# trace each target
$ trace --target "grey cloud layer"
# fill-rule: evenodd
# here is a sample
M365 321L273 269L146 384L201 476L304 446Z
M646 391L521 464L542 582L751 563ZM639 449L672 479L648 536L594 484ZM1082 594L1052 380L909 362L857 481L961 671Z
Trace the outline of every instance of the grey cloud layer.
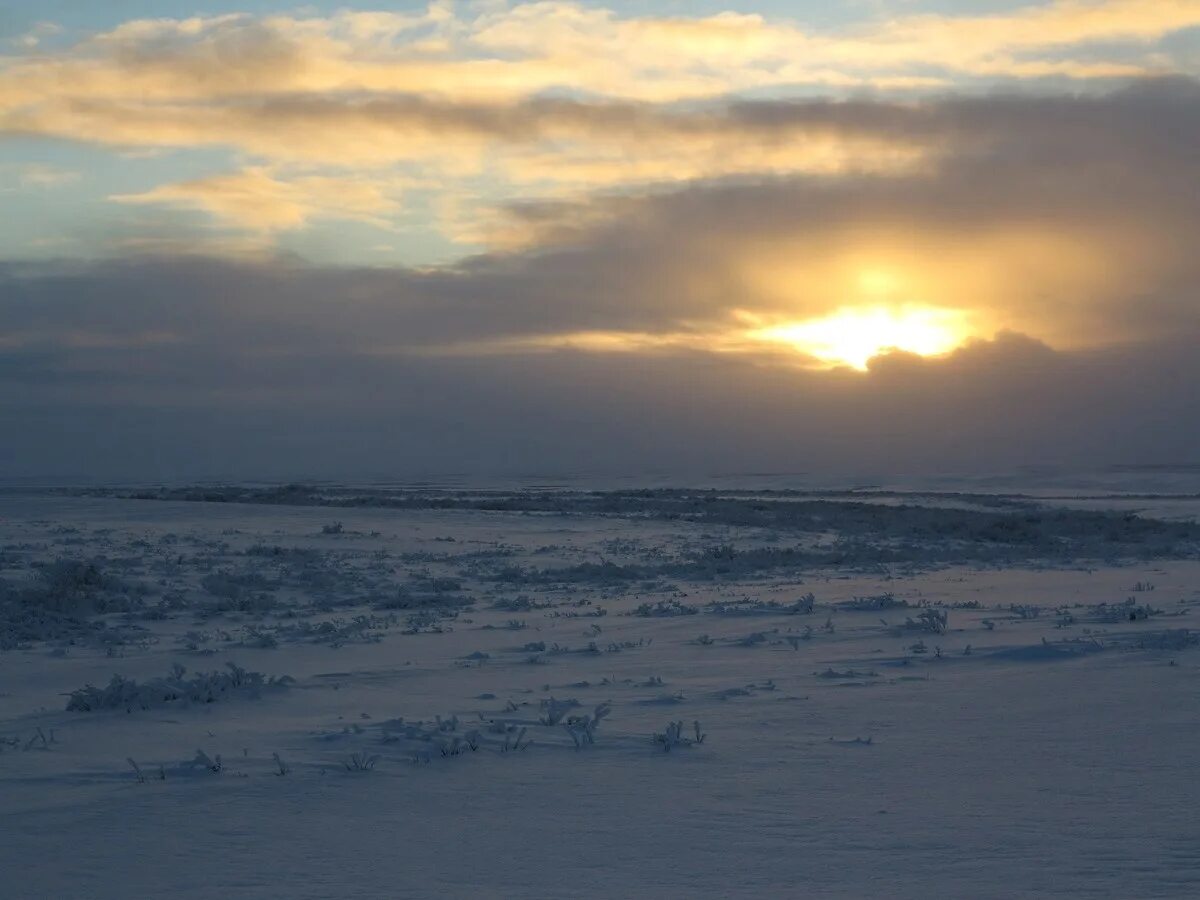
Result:
M457 472L483 474L670 471L681 477L709 472L810 470L828 473L979 471L1025 464L1091 465L1189 460L1200 434L1192 392L1200 371L1191 338L1102 352L1059 354L1020 336L1003 336L936 361L895 356L879 360L868 374L800 372L701 354L611 356L558 353L519 357L373 358L332 350L316 335L282 356L253 347L261 332L250 328L239 337L235 322L220 346L80 349L46 354L17 379L7 358L5 381L14 387L0 411L7 438L0 459L9 475L158 478L389 474L394 477Z
M915 174L731 179L572 203L514 207L510 213L535 236L528 251L477 257L442 270L316 268L293 262L233 263L200 258L127 259L98 264L12 265L0 271L0 428L10 436L0 460L9 472L198 473L210 462L259 471L446 469L480 466L509 471L660 466L700 469L841 467L892 470L1052 461L1168 461L1191 455L1200 430L1192 396L1200 371L1200 263L1193 245L1200 222L1200 89L1189 80L1145 83L1104 97L991 97L898 104L755 103L730 105L721 116L747 130L799 122L948 145L937 165ZM797 371L768 354L721 355L677 348L609 355L557 352L439 354L437 349L591 330L661 333L718 326L736 307L811 315L837 303L805 279L830 256L880 234L934 268L956 253L983 274L949 272L940 288L961 306L986 308L1032 339L1009 334L936 361L889 356L867 373ZM791 291L772 295L746 273L761 259L791 265Z

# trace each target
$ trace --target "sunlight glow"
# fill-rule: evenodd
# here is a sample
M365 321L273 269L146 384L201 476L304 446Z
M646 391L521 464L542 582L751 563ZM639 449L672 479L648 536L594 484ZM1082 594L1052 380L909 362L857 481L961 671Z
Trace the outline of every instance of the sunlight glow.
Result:
M898 350L925 356L934 356L950 352L962 344L969 335L962 312L928 307L898 307L873 306L865 308L843 308L823 318L797 322L793 321L755 329L750 335L757 340L786 344L831 366L848 366L865 371L870 358L890 350Z
M865 269L858 273L858 286L864 294L874 296L886 296L894 293L900 285L899 278L890 271L878 269Z

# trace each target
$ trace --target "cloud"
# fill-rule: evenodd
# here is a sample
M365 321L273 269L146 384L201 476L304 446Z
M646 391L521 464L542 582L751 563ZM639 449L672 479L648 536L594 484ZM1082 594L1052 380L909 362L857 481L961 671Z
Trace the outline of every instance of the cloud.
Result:
M208 177L157 187L144 193L115 195L109 199L128 204L162 204L201 209L236 227L266 232L301 228L313 219L346 219L366 222L381 227L388 227L391 216L400 209L397 179L369 179L361 177L330 177L309 175L282 180L264 167L252 167L235 173Z
M236 220L235 196L254 195L241 205L247 225L258 228L259 200L298 222L311 219L297 207L330 207L316 195L342 184L361 200L350 212L357 218L384 220L399 208L389 201L398 185L433 192L444 215L443 229L461 241L495 247L525 246L547 230L536 223L565 199L585 198L570 209L582 222L595 218L588 196L597 191L635 196L649 189L714 179L812 176L825 181L878 174L909 182L968 163L1003 168L1042 160L1047 167L1142 166L1142 155L1170 156L1173 164L1185 162L1187 142L1197 138L1195 81L1161 78L1108 94L1031 96L939 97L916 101L852 100L791 100L720 102L699 108L663 109L647 105L535 99L515 106L463 105L411 98L340 103L294 99L246 110L246 122L281 147L300 148L312 158L363 163L355 148L360 145L373 161L389 157L400 169L375 170L315 169L294 158L288 165L250 166L237 177L224 174L144 192L143 199L187 203ZM189 128L203 128L203 116L179 112ZM374 137L363 142L357 116L370 121Z
M25 32L8 40L23 50L28 51L38 47L47 37L51 37L62 32L62 28L56 23L48 21L38 21Z
M370 473L671 471L680 477L723 471L925 472L967 466L975 470L1037 463L1081 465L1186 460L1200 435L1191 389L1200 371L1193 349L1200 330L1114 348L1061 352L1019 334L1003 334L934 360L896 354L876 359L867 373L813 372L767 365L753 356L716 354L692 347L620 354L580 352L569 347L503 355L379 353L388 342L409 343L498 302L495 288L411 273L162 260L36 272L5 271L0 314L7 340L0 348L0 378L10 387L0 405L0 422L8 435L0 459L11 474L86 474L91 477L299 476L317 471L360 476Z
M5 181L10 182L21 188L48 189L58 188L76 182L82 177L80 172L40 163L28 164L0 164L0 176Z
M1166 50L1154 46L1161 38L1200 24L1200 16L1191 0L1063 0L989 15L910 15L863 22L843 30L807 30L791 20L727 13L704 17L622 16L609 9L566 2L494 4L479 11L435 5L418 15L344 11L327 17L225 15L184 19L135 20L89 37L59 53L9 62L0 93L11 104L128 98L153 103L292 94L425 93L453 98L519 99L553 90L654 102L721 96L734 92L801 85L927 85L953 75L1111 77L1160 72ZM1071 47L1089 51L1072 58Z
M1096 96L947 98L919 103L747 103L727 106L720 115L748 130L819 126L893 141L916 135L941 148L935 164L902 174L871 172L726 178L509 207L507 229L526 233L520 248L480 255L440 268L332 268L281 260L241 262L162 256L86 264L11 265L0 271L0 426L15 437L1 452L8 472L148 474L272 473L404 471L757 470L893 471L1064 462L1079 465L1185 459L1200 436L1192 399L1200 325L1200 265L1190 239L1200 225L1200 201L1182 186L1200 181L1200 87L1168 79ZM800 321L880 298L962 312L977 339L939 359L884 353L864 372L811 370L804 353L747 339L748 323ZM279 189L293 173L264 170L247 183L263 185L267 212L232 207L227 214L271 229L296 220L274 218ZM292 196L307 215L337 190ZM203 183L186 200L207 203L213 186Z
M507 82L497 74L526 63L525 32L558 35L564 60L633 20L570 5L547 4L458 19L441 6L417 17L267 21L241 16L125 26L88 49L98 78L74 96L54 96L49 70L25 61L0 77L7 127L122 144L231 144L244 154L231 169L115 198L156 226L170 220L159 207L199 210L233 231L212 235L245 250L241 262L180 254L197 231L118 228L119 254L155 249L157 256L3 268L0 280L0 427L17 436L0 453L10 470L68 469L99 444L146 447L141 458L113 451L105 471L194 471L207 458L278 473L281 458L296 470L494 467L529 471L589 468L936 468L969 458L977 467L1032 462L1169 461L1189 455L1199 435L1194 409L1200 287L1200 199L1187 186L1200 183L1200 85L1187 78L1141 78L1119 89L824 99L721 97L680 103L696 46L723 58L770 59L776 26L756 18L636 21L663 60L673 100L591 93L584 78L565 96L537 94L555 78L544 59ZM272 257L271 240L322 218L390 225L401 212L400 193L435 209L447 231L488 250L437 268L337 268ZM963 346L936 359L884 352L862 372L820 370L803 349L754 339L754 330L785 334L796 324L872 305L929 309L965 328ZM1006 53L1023 59L1076 28L1090 40L1144 43L1185 20L1195 5L1057 4L991 22ZM412 67L460 66L468 43L497 77L490 93L447 80L445 96L395 89L397 46ZM942 19L872 26L964 44L971 60L987 56L985 34ZM119 69L132 79L118 92L106 78Z
M682 318L713 318L736 308L798 318L825 314L841 306L888 300L976 312L984 334L1003 326L1028 331L1061 346L1103 343L1168 331L1194 316L1199 270L1185 238L1200 224L1200 202L1177 187L1200 178L1200 163L1188 149L1200 140L1200 91L1194 82L1168 81L1138 86L1101 97L1002 97L951 99L917 106L825 107L817 112L842 116L854 125L901 137L917 129L945 147L936 165L907 175L851 174L829 178L779 177L724 180L651 193L509 208L507 230L548 253L544 266L574 272L580 285L610 284L616 297L635 295L629 278L663 286L647 307ZM808 107L785 105L741 107L738 114L770 119L809 114ZM883 274L892 285L882 290L863 283Z
M1061 0L988 15L905 15L865 21L843 29L808 29L791 20L731 13L708 16L627 16L605 8L566 2L458 6L436 2L415 13L341 11L327 16L233 14L129 21L75 43L0 59L0 134L68 138L129 154L174 148L227 148L240 168L118 196L122 202L162 203L203 210L235 228L278 233L333 214L386 226L398 208L382 183L397 180L435 195L444 235L465 244L519 247L527 238L507 231L495 206L736 176L910 174L927 170L981 140L995 143L1004 136L963 104L946 104L930 93L959 85L1067 78L1080 82L1189 72L1194 62L1164 39L1200 24L1200 12L1191 0ZM868 88L908 100L847 99L857 88ZM841 101L787 101L816 87ZM351 195L341 207L328 203L335 177Z
M437 206L450 228L473 229L472 238L490 243L494 251L435 272L403 271L398 275L442 303L444 294L473 299L451 326L434 316L392 331L394 344L532 346L574 335L576 345L679 343L728 344L737 340L737 314L751 312L766 327L827 315L846 305L909 304L963 312L976 336L1007 328L1028 332L1062 349L1167 334L1192 318L1199 265L1188 240L1200 224L1200 202L1179 186L1200 180L1200 162L1190 150L1200 143L1200 86L1189 80L1150 81L1104 95L952 97L915 102L741 102L703 113L706 128L737 134L788 134L804 129L892 145L922 143L930 148L920 164L891 170L853 169L831 173L752 173L510 203L488 197ZM256 242L320 218L347 218L386 225L399 209L397 192L410 184L385 173L325 175L254 166L235 172L160 187L122 200L151 208L162 205L205 209ZM174 234L160 222L154 231L122 232L117 252L130 252L129 240L152 240L168 253L199 236L192 232Z
M1200 225L1200 200L1178 186L1200 180L1200 162L1189 149L1200 143L1200 87L1190 81L1167 79L1097 96L947 98L916 103L739 103L719 113L732 131L825 127L887 143L923 140L939 148L935 161L914 170L754 175L653 185L645 189L503 205L472 217L470 207L443 211L464 227L494 231L497 250L436 269L381 269L354 282L382 318L345 339L376 352L503 353L568 346L589 353L634 346L644 353L693 348L763 355L767 348L746 339L746 332L826 316L845 306L914 305L955 312L977 337L1012 328L1064 349L1154 339L1194 325L1200 266L1188 240ZM126 201L198 207L238 225L256 240L323 216L385 221L396 211L393 187L365 175L326 177L253 167L241 172L161 187ZM131 252L130 239L154 239L168 255L196 234L126 233L118 252ZM294 289L287 280L264 284L257 305ZM355 321L353 307L327 326L331 338ZM303 303L293 303L293 315L318 315ZM336 280L328 269L306 278Z
M1150 59L1129 61L1129 47L1107 62L1072 61L1063 48L1107 42L1138 47L1200 22L1195 5L1185 0L1110 0L1090 3L1062 2L983 17L912 16L861 25L846 33L808 33L791 23L728 13L705 18L623 18L609 10L555 2L499 6L472 19L435 6L422 16L344 12L327 18L255 17L243 15L133 21L52 54L10 58L0 70L0 125L8 129L108 143L159 144L223 141L282 154L286 143L269 139L276 124L328 116L371 137L372 123L420 132L475 131L511 137L526 133L539 109L526 103L551 91L599 100L661 104L684 99L718 98L742 91L814 85L946 86L952 73L1018 78L1060 73L1111 78L1159 73L1165 60L1161 48ZM1038 49L1052 51L1052 59L1019 56ZM261 111L266 116L255 130L253 117Z

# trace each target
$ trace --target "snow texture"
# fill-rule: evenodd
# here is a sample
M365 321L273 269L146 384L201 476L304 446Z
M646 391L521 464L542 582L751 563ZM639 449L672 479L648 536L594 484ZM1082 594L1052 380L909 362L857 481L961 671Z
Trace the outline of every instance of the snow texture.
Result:
M0 890L3 898L780 897L1200 897L1200 781L1193 772L1200 739L1200 503L1193 492L1141 492L1106 481L1102 490L936 489L639 488L242 485L87 491L12 489L0 493Z

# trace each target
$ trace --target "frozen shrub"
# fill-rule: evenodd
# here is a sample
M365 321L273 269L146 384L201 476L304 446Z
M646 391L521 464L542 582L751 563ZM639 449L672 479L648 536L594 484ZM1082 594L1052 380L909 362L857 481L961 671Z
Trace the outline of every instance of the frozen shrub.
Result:
M828 667L825 671L816 674L819 678L832 680L849 679L872 678L879 677L877 672L872 671L862 672L852 669L841 671Z
M667 601L660 601L654 604L646 603L641 604L633 611L634 615L645 617L667 617L698 614L698 608L684 604L675 598Z
M514 598L504 598L498 599L491 604L491 609L515 612L526 612L550 608L554 605L550 602L539 602L526 595L521 595Z
M136 708L143 710L166 705L186 703L212 703L221 698L240 693L251 694L261 689L285 687L293 681L289 676L269 677L260 672L248 671L232 663L227 663L227 670L196 674L186 678L186 669L176 663L169 675L141 683L115 674L106 687L99 688L89 684L70 693L66 708L68 711L87 712L111 709L123 709L129 712Z
M17 599L5 599L0 595L0 650L12 650L32 642L54 640L82 640L98 634L103 626L77 616L45 610Z
M761 632L754 632L744 637L738 642L741 646L750 647L754 647L767 641L767 633Z
M408 635L427 633L442 633L452 630L452 626L446 623L455 618L459 613L446 610L423 610L407 617L406 625L402 633Z
M595 707L593 713L589 715L569 717L563 727L572 739L577 750L594 743L595 731L602 719L609 715L611 708L610 703L601 703Z
M29 581L15 583L0 577L0 650L10 650L33 642L56 640L78 641L104 635L118 643L122 638L111 628L90 619L93 615L117 612L134 613L143 606L145 587L132 587L103 573L97 563L71 560L59 560L37 568Z
M142 605L142 596L147 592L144 586L128 584L103 572L100 567L102 559L91 561L60 559L51 563L35 565L32 577L23 585L0 580L0 605L25 607L31 614L53 618L71 617L76 618L97 614L134 611Z
M238 573L223 571L207 574L199 584L208 593L218 599L205 605L201 612L209 615L236 612L260 615L272 611L277 605L277 599L266 591L278 587L278 583L270 580L256 572L244 572Z
M193 768L198 767L206 769L214 774L219 774L223 769L223 762L220 754L215 754L212 758L201 749L198 749L194 758L190 761L189 765Z
M707 736L701 729L699 721L693 722L693 737L684 736L684 726L682 721L670 722L664 732L653 734L653 741L663 745L664 752L669 752L673 747L699 745L703 743Z
M379 759L379 755L370 755L364 751L353 753L342 763L347 772L367 772L373 770Z
M451 595L444 591L424 592L414 592L413 586L403 586L398 589L394 595L376 603L375 608L379 610L426 610L435 609L457 610L471 603L471 597L460 594Z
M914 619L910 617L906 619L904 627L907 630L915 630L935 634L944 634L948 627L948 611L926 608Z
M37 727L34 734L29 738L24 747L25 752L36 748L43 750L49 750L52 744L57 743L54 729L50 729L49 738L41 727Z
M1108 623L1114 623L1124 621L1134 622L1147 620L1156 615L1161 615L1162 611L1147 604L1138 605L1132 597L1120 604L1099 604L1091 608L1092 618L1096 621Z
M845 746L873 746L873 736L868 736L867 738L857 737L846 739L838 739L831 737L828 743Z
M522 742L527 731L527 727L521 727L514 739L510 742L511 734L505 733L504 743L500 751L506 753L512 750L525 750L532 743L532 739Z
M816 597L810 593L790 603L783 603L773 600L767 601L746 599L737 601L710 603L707 608L710 613L725 616L771 614L813 614Z
M269 639L322 643L337 648L349 643L374 643L382 640L382 633L399 624L395 616L358 615L349 620L339 618L313 623L305 620L292 625L279 625L266 635ZM263 633L262 629L247 628L248 632Z
M553 697L541 701L543 712L539 722L544 725L551 726L559 724L566 715L569 710L580 706L579 701L572 699L560 701Z
M244 629L245 635L242 641L243 646L259 649L273 649L278 647L278 641L274 634L268 631L252 626L248 626Z
M887 592L879 595L863 597L856 597L843 604L844 608L857 611L880 611L897 608L905 608L909 606L908 601L896 599L893 593Z
M35 591L37 600L47 608L60 612L96 612L101 613L128 610L132 604L112 595L127 588L120 580L104 574L95 562L61 559L38 569Z
M535 572L524 572L525 580L546 583L584 584L589 583L617 583L642 580L652 573L644 567L636 565L620 565L607 560L600 563L582 563L572 566L557 568L548 568Z

